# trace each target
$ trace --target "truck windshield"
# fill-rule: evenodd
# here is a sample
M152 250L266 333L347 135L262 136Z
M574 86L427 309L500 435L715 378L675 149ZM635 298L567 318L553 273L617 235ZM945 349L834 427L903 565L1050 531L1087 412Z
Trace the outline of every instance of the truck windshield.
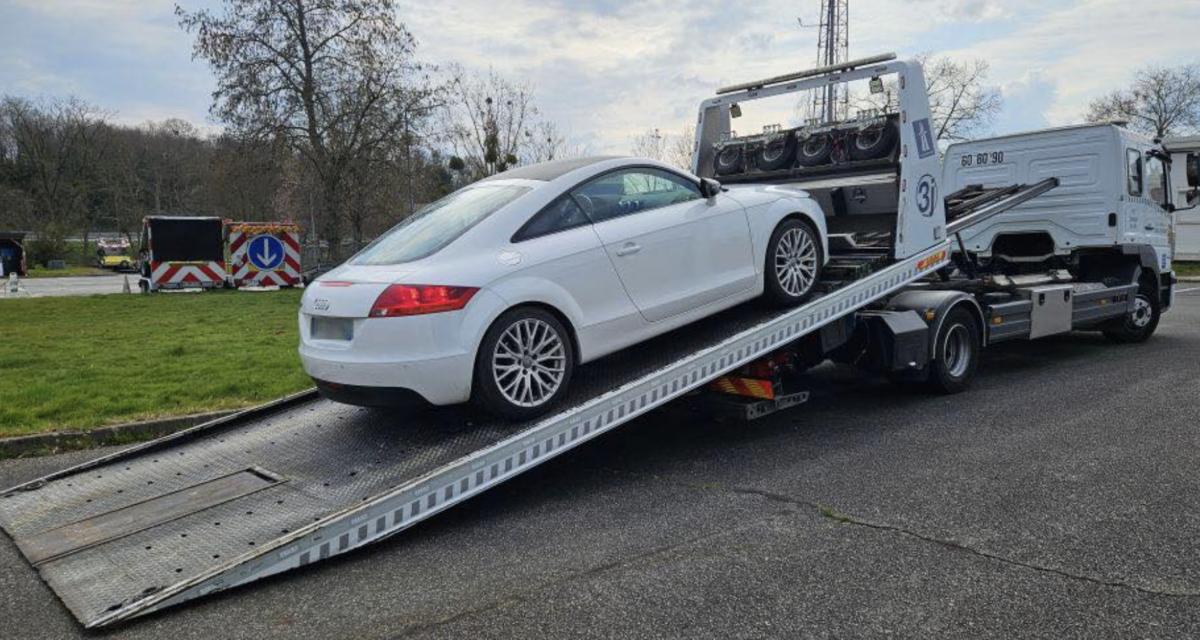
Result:
M436 253L492 213L529 191L529 187L509 185L489 185L485 184L461 189L415 212L371 243L349 261L353 265L387 265L414 261Z

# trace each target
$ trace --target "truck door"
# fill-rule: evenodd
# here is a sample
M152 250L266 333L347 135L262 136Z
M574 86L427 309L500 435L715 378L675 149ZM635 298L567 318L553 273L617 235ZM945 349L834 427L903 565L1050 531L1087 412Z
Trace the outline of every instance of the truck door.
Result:
M1152 245L1164 247L1169 246L1169 236L1171 216L1167 208L1171 201L1171 190L1168 173L1168 166L1162 158L1155 156L1147 156L1147 170L1146 174L1147 188L1147 194L1153 205L1149 217L1149 222L1143 226ZM1145 227L1154 227L1149 230Z
M1136 150L1128 150L1131 174L1125 232L1127 239L1135 243L1151 245L1157 249L1160 257L1160 268L1167 268L1168 264L1162 260L1169 254L1169 234L1171 223L1171 214L1166 210L1170 200L1170 189L1166 163L1159 156L1148 153L1142 154L1142 168L1140 176L1132 169Z

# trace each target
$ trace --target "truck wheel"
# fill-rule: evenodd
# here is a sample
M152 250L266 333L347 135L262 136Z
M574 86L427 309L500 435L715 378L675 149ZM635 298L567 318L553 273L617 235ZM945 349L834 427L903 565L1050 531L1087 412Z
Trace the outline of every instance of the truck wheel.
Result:
M869 127L859 132L854 136L853 141L849 146L848 152L851 160L868 160L882 158L892 152L895 145L897 134L895 127L890 123L879 126Z
M767 246L765 273L765 286L764 297L772 304L783 307L795 306L810 296L820 278L823 263L822 248L818 233L807 223L795 218L789 218L781 222L774 231Z
M813 167L829 163L833 148L832 137L828 134L818 134L809 137L800 142L797 158L799 165L806 167Z
M565 394L573 372L575 354L570 336L559 320L549 312L533 307L521 307L505 312L495 321L485 335L476 357L472 400L489 412L509 419L524 420L542 414Z
M759 148L755 154L755 163L758 169L765 171L782 169L790 167L795 158L796 148L796 138L789 132L788 134L774 137Z
M970 312L960 306L949 313L942 324L935 339L933 359L930 364L927 385L935 392L946 394L958 393L968 388L976 370L981 350L981 336L975 319Z
M718 175L725 175L737 173L742 173L744 169L744 144L730 144L718 150L714 158L714 172Z
M1133 308L1130 313L1105 328L1103 333L1108 339L1118 343L1138 343L1146 341L1154 332L1159 324L1161 308L1156 299L1139 291L1135 298Z

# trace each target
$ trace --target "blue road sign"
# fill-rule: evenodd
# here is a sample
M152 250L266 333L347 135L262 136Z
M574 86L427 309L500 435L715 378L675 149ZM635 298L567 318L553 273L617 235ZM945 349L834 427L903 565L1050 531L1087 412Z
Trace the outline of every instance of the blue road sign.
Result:
M936 153L936 147L934 142L930 123L929 119L919 119L912 122L917 145L918 156L923 159Z
M263 234L254 237L249 242L247 247L248 257L252 266L264 271L276 269L284 260L284 244L273 235Z

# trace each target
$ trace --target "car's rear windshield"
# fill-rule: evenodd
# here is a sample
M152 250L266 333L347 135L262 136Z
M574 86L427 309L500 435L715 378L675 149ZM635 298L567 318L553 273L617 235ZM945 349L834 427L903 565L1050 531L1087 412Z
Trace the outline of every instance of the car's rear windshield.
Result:
M484 184L461 189L419 210L379 237L350 260L353 265L383 265L403 263L421 259L439 251L487 216L529 191L529 187L510 185L488 185Z

